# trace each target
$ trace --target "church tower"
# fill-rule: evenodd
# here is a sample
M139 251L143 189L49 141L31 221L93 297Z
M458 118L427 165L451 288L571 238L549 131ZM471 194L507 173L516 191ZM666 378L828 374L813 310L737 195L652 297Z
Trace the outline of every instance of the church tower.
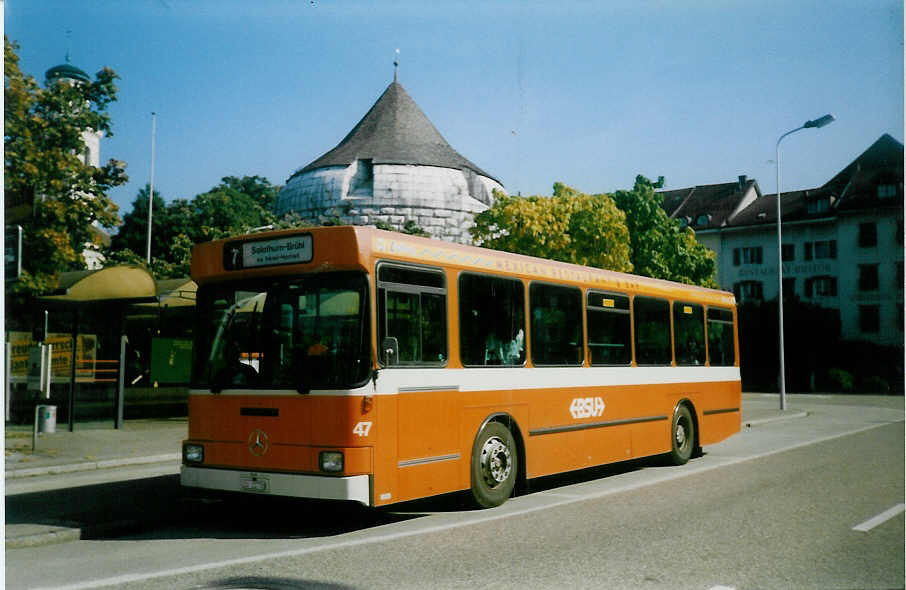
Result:
M49 86L55 83L60 82L71 84L91 84L91 79L87 73L70 63L69 53L67 52L65 63L49 68L45 74L45 86ZM100 163L100 141L103 135L101 131L86 131L81 135L85 145L85 152L81 155L83 163L97 167Z
M45 74L45 86L50 86L57 83L75 84L91 84L91 79L87 73L70 63L70 58L68 50L65 63L49 68ZM82 133L84 150L80 157L84 164L95 167L100 166L100 142L104 132L96 130L87 130ZM103 267L104 257L93 243L86 243L82 255L89 270L99 269ZM92 225L92 231L96 233L105 244L109 244L110 234L95 221Z

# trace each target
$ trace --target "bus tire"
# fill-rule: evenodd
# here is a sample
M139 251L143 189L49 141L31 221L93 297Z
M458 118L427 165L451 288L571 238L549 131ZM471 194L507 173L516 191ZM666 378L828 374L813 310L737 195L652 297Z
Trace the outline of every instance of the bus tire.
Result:
M677 407L673 415L671 431L671 450L669 456L671 463L678 466L687 463L691 457L695 449L695 426L690 411L686 405L682 404Z
M491 508L503 504L512 494L518 476L518 457L516 444L513 435L507 427L498 422L488 422L480 431L473 446L471 465L471 490L474 502L479 508Z

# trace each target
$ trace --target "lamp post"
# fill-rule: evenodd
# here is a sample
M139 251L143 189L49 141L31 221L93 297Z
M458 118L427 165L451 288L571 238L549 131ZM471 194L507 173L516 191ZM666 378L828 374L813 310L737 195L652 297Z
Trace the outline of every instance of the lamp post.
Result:
M149 186L148 218L147 222L146 261L150 268L151 262L151 250L152 228L153 195L154 179L154 161L155 139L156 116L156 112L152 112L151 147L150 181Z
M775 160L777 168L777 233L778 255L778 308L779 330L780 396L780 409L784 411L787 407L786 398L785 373L784 340L783 291L783 284L781 214L781 175L780 144L784 138L803 129L824 127L834 121L835 117L831 114L827 114L817 119L807 121L800 127L787 132L780 136L776 144Z

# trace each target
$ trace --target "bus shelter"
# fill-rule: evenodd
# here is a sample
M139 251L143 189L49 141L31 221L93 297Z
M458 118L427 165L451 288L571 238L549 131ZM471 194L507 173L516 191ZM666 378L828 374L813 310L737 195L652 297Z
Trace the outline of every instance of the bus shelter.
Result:
M20 305L20 310L8 310L7 336L11 361L7 391L7 419L17 423L29 420L36 403L57 406L58 421L72 430L77 427L121 427L125 418L155 415L156 403L170 401L168 412L185 415L187 374L191 352L191 315L194 304L194 283L187 279L156 282L149 272L139 266L116 266L98 270L61 273L58 290ZM51 377L49 393L30 390L26 373L29 352L39 340L51 345ZM172 403L174 385L181 402ZM160 367L153 367L155 351L159 360ZM174 335L172 327L179 327Z

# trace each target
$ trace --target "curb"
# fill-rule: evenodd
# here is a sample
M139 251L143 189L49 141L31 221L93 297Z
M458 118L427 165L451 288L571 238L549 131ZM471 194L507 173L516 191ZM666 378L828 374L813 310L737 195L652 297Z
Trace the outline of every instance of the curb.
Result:
M760 419L756 419L743 422L743 426L748 428L749 427L761 425L769 423L793 419L804 418L808 416L808 411L799 411L801 412L791 413L773 417Z
M5 479L14 479L46 475L51 475L98 470L138 465L178 461L182 458L179 452L152 456L105 460L70 464L61 464L43 467L38 467L15 469L8 469L5 474Z
M5 549L28 548L80 540L85 539L95 539L101 537L127 533L139 530L148 523L140 520L119 520L109 522L79 526L47 525L47 530L18 536L7 536L5 540Z
M82 529L76 528L53 525L48 525L48 530L43 532L11 537L7 536L5 540L5 548L9 549L26 548L80 540L82 537ZM9 527L7 527L7 535L9 535Z

